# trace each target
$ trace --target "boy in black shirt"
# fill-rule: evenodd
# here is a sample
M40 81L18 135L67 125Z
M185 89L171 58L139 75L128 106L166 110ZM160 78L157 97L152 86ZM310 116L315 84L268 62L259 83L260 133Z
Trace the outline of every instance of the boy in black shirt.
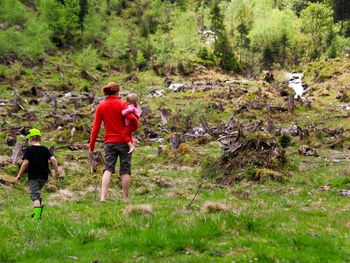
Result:
M31 129L26 137L28 140L30 146L26 150L23 157L23 162L19 172L16 178L18 182L28 168L29 189L34 206L34 210L32 216L36 219L40 219L42 214L43 206L41 203L41 193L40 191L45 184L48 179L48 176L50 172L48 162L50 160L56 172L56 176L60 175L56 159L52 155L47 147L41 145L41 132L37 129Z

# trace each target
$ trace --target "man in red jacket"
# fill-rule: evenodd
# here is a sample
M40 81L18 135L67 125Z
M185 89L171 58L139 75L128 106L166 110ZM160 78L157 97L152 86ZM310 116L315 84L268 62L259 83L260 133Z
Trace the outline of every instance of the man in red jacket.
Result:
M131 154L129 154L128 138L124 134L125 122L122 111L128 107L127 103L120 100L119 95L119 85L115 82L111 82L102 87L103 92L106 97L105 101L98 105L96 111L90 138L90 153L93 153L96 140L98 136L102 121L105 128L104 145L105 143L105 161L106 163L102 181L101 198L101 202L105 202L107 197L108 187L112 173L114 173L116 162L119 155L120 161L120 174L122 177L123 198L126 203L128 201L130 184L131 164ZM129 121L130 125L138 127L138 121L136 117L131 114L125 116Z

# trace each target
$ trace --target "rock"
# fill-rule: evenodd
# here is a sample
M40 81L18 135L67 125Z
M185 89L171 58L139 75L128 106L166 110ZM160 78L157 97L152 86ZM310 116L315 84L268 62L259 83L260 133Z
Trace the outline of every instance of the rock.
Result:
M4 174L0 174L0 185L3 184L3 185L12 186L15 184L16 184L16 178L13 176L6 175Z
M350 101L350 86L347 86L345 87L339 91L339 93L336 98L342 102L349 103Z
M175 92L185 91L187 89L192 89L192 85L191 84L187 84L173 83L175 84L170 84L168 88L169 89Z
M323 191L329 191L331 189L330 185L326 184L326 185L320 187L320 190Z
M170 140L170 145L172 149L176 149L179 148L180 145L185 142L185 136L183 134L179 133L175 133L171 135Z
M144 215L148 216L153 215L153 210L152 205L148 204L141 204L139 205L128 205L124 210L123 214L126 215Z
M265 81L269 83L275 82L274 81L274 77L271 71L265 71L264 74L265 72L264 81Z
M163 188L170 187L171 185L171 183L166 180L162 178L158 178L160 177L156 178L155 182L159 187Z
M14 146L16 143L17 139L15 134L7 134L6 138L5 141L6 139L6 144L9 146Z
M306 145L302 146L302 147L298 149L299 154L306 156L310 156L317 157L319 156L316 150L309 146Z
M147 96L147 98L158 97L162 97L164 94L164 89L163 91L160 87L155 89L154 89L150 91L150 92Z
M8 165L12 162L12 159L10 157L6 156L0 156L0 167L4 167Z
M160 115L162 122L163 125L166 125L167 124L172 113L171 109L165 108L159 108Z
M343 189L345 190L340 190L339 193L340 195L345 196L350 196L350 190L349 190Z
M219 202L206 201L203 205L202 210L204 212L210 213L223 212L227 212L229 211L229 207L226 204Z

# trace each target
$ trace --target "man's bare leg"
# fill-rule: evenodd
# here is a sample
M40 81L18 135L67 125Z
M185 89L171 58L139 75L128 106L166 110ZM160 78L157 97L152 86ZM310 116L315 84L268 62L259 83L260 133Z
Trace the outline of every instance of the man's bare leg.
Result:
M130 176L129 174L126 174L122 175L122 182L123 198L124 202L128 202L129 195L130 181Z
M112 173L110 171L106 170L105 171L103 175L102 182L101 193L101 197L100 201L103 202L105 202L107 197L108 189L109 184Z

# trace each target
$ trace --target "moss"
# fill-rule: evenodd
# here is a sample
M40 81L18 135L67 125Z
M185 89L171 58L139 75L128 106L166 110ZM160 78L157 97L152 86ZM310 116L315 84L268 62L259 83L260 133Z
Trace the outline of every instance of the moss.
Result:
M323 60L310 63L306 68L305 72L307 80L313 80L317 82L322 82L328 79L330 79L349 70L350 66L350 62L347 60L337 59L333 59L335 60L325 61Z
M280 172L274 171L269 169L265 169L265 168L263 169L256 169L255 174L253 178L253 180L258 181L265 181L269 179L275 180L278 181L282 181L284 177L283 176Z
M5 173L9 175L16 176L19 170L19 166L16 164L11 164L7 166L4 169Z
M180 144L180 145L178 149L177 148L178 153L185 155L186 154L192 154L194 152L190 145L187 144L187 143L184 143Z

